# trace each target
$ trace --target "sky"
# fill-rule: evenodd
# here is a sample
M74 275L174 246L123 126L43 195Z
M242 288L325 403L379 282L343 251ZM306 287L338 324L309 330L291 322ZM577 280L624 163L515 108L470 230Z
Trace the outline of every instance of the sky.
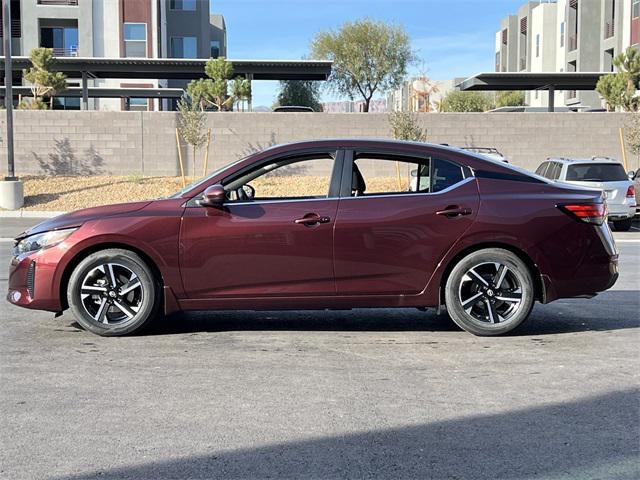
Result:
M483 71L493 71L495 34L499 29L501 18L515 13L524 0L210 0L211 12L224 14L227 28L228 59L272 59L295 60L308 56L310 42L317 32L336 29L344 22L367 17L401 25L406 29L420 60L410 71L410 75L424 73L435 81L470 76ZM278 82L253 81L253 105L272 106L278 90ZM337 100L334 95L323 91L323 100Z

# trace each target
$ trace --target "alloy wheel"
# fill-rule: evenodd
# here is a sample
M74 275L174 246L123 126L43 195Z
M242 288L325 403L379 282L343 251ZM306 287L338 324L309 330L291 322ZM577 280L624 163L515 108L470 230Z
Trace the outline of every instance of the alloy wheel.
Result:
M118 263L104 263L93 268L86 274L80 287L80 297L82 305L87 314L96 322L103 325L122 325L132 320L142 307L145 297L144 289L139 277L130 268Z
M459 286L458 297L463 310L475 320L484 324L505 324L515 317L522 305L523 295L521 282L515 272L503 263L495 262L484 262L469 268L463 276Z

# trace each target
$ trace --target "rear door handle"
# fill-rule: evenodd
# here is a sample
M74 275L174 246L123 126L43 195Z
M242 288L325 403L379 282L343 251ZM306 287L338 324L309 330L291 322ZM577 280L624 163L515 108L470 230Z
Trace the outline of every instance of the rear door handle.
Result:
M463 208L456 206L448 206L444 209L436 212L436 215L446 216L448 218L454 218L459 216L463 216L470 215L473 211L469 208Z
M308 213L304 217L294 220L294 223L307 226L310 226L322 223L328 223L332 220L327 216L321 216L317 214L313 213Z

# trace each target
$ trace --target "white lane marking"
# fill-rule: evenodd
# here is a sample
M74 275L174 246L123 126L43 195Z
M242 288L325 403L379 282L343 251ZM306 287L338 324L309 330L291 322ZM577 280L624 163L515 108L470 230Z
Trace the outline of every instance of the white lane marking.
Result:
M0 237L0 242L12 242L15 240L12 238L8 238Z
M640 243L640 239L618 239L614 241L617 243Z

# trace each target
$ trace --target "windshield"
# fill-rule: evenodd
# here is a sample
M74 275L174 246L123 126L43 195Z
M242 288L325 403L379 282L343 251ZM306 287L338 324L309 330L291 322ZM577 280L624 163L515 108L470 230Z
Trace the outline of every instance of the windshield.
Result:
M622 165L614 163L591 163L585 164L571 165L568 167L566 181L572 181L595 182L625 181L629 179L628 178Z
M180 197L190 190L195 188L200 185L207 183L210 179L218 175L225 170L232 167L237 164L249 157L244 157L230 164L224 166L216 170L210 174L189 184L168 198L178 198Z

